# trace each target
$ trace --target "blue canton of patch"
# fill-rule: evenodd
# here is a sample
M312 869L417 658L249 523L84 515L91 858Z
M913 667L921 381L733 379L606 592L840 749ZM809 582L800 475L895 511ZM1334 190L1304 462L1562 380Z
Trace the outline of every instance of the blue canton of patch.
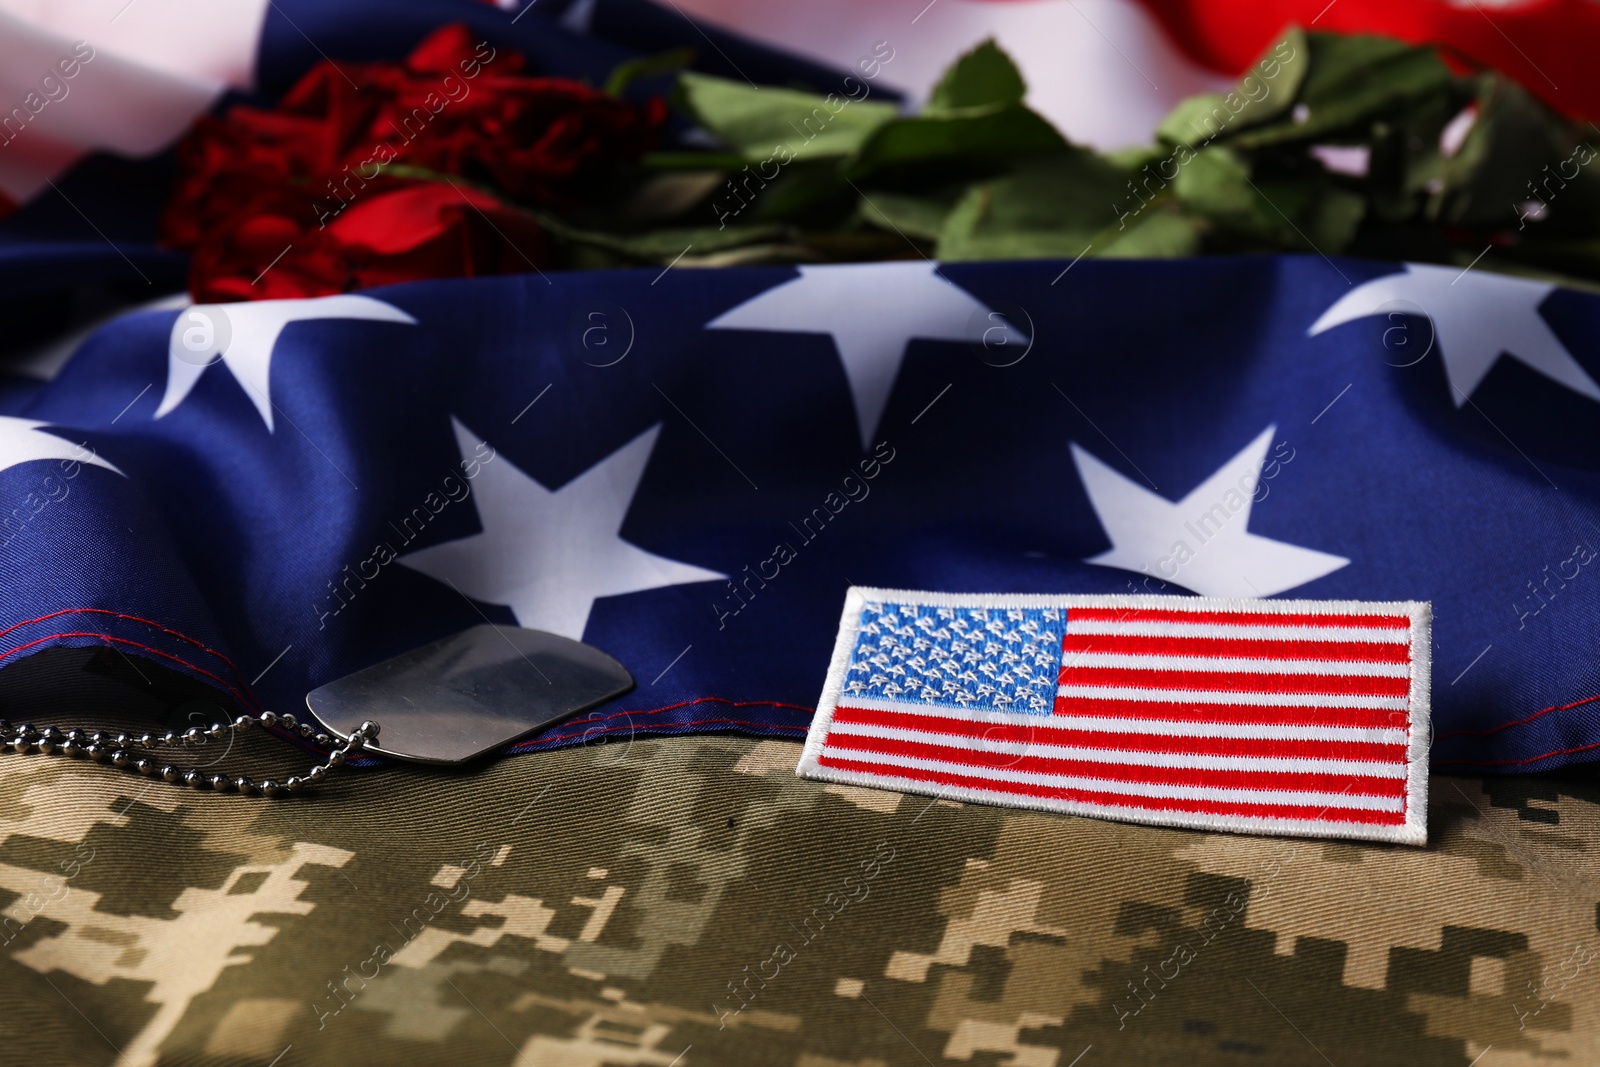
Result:
M1062 658L1065 610L1057 608L977 608L870 602L865 605L843 692L851 696L1047 715L1053 710Z

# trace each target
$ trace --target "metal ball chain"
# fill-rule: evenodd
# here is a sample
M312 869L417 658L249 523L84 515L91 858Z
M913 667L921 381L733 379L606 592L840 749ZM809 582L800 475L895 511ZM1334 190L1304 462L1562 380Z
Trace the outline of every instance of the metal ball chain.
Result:
M377 738L380 726L368 719L335 748L337 738L298 721L294 715L265 711L258 719L244 714L229 722L158 734L146 733L138 735L37 726L27 723L16 725L0 718L0 751L88 758L175 785L273 798L299 794L324 781L330 773ZM272 779L257 781L248 776L207 775L199 769L181 770L173 765L136 757L129 749L203 743L206 738L220 738L231 732L246 732L258 723L265 726L277 726L296 733L323 748L332 748L324 763L312 766L303 776L291 776L282 782Z

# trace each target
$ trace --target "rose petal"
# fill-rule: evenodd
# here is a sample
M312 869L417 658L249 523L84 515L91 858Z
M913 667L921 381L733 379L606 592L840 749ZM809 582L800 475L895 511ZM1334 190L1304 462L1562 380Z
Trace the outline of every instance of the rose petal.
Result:
M504 211L501 202L459 184L420 182L358 200L328 226L328 233L341 244L379 255L391 255L407 251L439 236L448 228L444 209L470 205L484 211Z

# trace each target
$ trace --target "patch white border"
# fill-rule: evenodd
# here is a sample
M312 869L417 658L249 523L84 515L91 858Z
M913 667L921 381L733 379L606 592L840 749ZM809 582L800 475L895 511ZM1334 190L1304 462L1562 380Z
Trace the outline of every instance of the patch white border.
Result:
M1431 603L1410 601L1260 600L1157 595L959 594L852 586L847 592L836 641L823 689L795 774L811 779L989 805L1040 810L1149 825L1256 834L1365 840L1416 845L1427 845L1428 756L1431 738ZM967 787L939 787L882 774L820 766L823 745L840 698L859 629L862 609L869 600L933 606L997 608L1063 608L1114 607L1184 611L1238 611L1262 615L1308 613L1406 615L1409 619L1413 669L1408 697L1409 717L1406 781L1406 821L1401 825L1339 824L1298 819L1150 810L1136 813L1126 808L1039 797L998 798L994 793Z

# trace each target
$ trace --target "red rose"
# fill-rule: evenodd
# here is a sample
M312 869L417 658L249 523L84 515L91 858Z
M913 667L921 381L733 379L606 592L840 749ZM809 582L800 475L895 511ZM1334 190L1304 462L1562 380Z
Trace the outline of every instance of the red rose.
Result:
M419 278L518 272L554 265L546 235L514 202L545 209L571 209L592 203L609 193L617 174L655 145L667 112L659 100L641 108L573 81L527 76L522 57L473 41L464 27L452 25L426 38L403 63L319 64L270 111L236 106L224 118L202 118L178 148L180 176L161 223L164 244L194 252L189 288L197 301L223 301L323 295ZM432 171L444 181L393 172L402 167Z
M491 196L440 183L416 183L355 203L327 228L345 254L358 289L426 277L468 276L529 271L550 260L544 233L528 215L508 210Z

